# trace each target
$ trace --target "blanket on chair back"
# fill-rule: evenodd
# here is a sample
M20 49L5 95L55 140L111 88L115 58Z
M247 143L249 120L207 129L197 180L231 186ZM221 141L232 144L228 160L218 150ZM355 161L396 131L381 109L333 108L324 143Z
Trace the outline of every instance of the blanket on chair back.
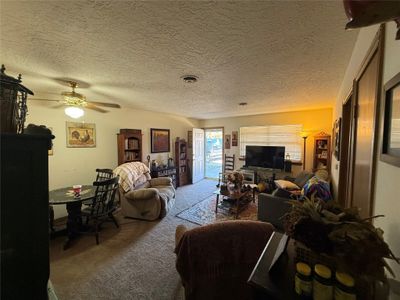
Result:
M133 189L134 189L136 185L142 184L146 181L151 179L150 172L149 168L145 164L141 162L128 162L130 163L125 163L115 168L113 172L115 175L119 175L119 183L122 188L124 192L128 192Z

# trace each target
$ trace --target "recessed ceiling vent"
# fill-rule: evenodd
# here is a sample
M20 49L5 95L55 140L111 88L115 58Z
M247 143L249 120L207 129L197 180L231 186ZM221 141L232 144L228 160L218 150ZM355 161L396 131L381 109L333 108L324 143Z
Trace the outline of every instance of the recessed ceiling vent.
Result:
M183 76L182 77L183 81L186 83L193 83L197 82L198 78L197 76L193 75L185 75Z

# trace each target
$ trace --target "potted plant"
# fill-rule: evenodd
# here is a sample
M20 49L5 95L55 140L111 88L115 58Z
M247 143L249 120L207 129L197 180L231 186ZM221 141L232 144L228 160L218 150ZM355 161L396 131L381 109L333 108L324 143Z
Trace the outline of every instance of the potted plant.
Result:
M298 242L296 251L298 256L313 258L309 263L324 262L335 269L351 274L356 279L358 294L363 295L362 299L372 299L374 292L373 288L376 282L386 282L385 269L395 276L384 259L392 259L399 263L399 259L395 256L383 238L383 231L379 228L374 227L371 221L379 216L363 219L359 215L357 208L344 209L333 201L325 202L313 197L310 199L306 198L302 201L290 201L292 208L283 218L286 234Z

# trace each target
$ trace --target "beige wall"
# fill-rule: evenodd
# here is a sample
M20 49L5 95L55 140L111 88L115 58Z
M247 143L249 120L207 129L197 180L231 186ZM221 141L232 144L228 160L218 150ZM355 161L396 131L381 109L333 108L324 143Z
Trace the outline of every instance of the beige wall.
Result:
M224 127L224 134L232 134L232 131L239 131L239 128L245 126L279 125L299 124L303 125L303 130L312 132L314 134L323 131L331 135L332 125L332 109L329 108L325 109L302 111L266 114L216 119L204 120L200 121L200 126L205 128L210 127ZM307 146L306 169L311 171L312 167L313 139L311 135L307 140ZM236 160L235 167L241 167L244 162L238 160L239 154L239 147L231 147L230 151L225 149L225 153L229 155L235 154ZM303 168L300 166L295 166L293 169L294 173L299 172Z
M375 221L375 225L382 228L385 232L384 237L396 255L400 257L400 220L398 214L400 207L399 185L400 181L400 168L390 165L379 160L379 154L382 141L382 136L380 133L378 138L379 148L377 155L377 166L375 180L375 188L373 214L376 215L384 214L385 218L380 218ZM360 32L338 96L334 112L334 121L342 112L342 102L351 89L352 81L362 62L379 26L373 26L361 30ZM395 34L396 30L394 22L386 24L386 35L384 49L383 84L400 71L400 41L395 41ZM400 277L400 266L390 260L389 263L398 278ZM338 182L338 172L333 168L332 176L335 184ZM334 157L333 159L334 164L338 164ZM380 115L382 118L382 110Z
M96 124L97 144L95 148L66 148L66 121L70 121L74 122L74 120L66 116L61 108L57 109L51 109L43 105L35 105L32 101L28 102L29 114L27 118L26 124L32 123L39 125L45 125L53 128L53 133L56 137L53 142L54 146L54 155L49 157L49 188L53 189L68 186L75 184L90 184L94 181L96 173L95 168L109 168L114 169L117 165L117 134L121 128L141 129L143 136L143 160L146 161L146 157L149 153L152 159L156 159L160 162L167 163L168 153L156 154L151 154L150 153L150 128L165 128L171 130L171 151L174 151L174 142L176 137L187 137L187 131L194 127L198 126L198 121L180 117L146 111L141 111L123 108L118 110L110 109L109 113L104 114L93 111L86 110L86 115L78 120ZM65 205L55 206L55 211L56 217L66 216ZM173 152L168 155L172 156Z

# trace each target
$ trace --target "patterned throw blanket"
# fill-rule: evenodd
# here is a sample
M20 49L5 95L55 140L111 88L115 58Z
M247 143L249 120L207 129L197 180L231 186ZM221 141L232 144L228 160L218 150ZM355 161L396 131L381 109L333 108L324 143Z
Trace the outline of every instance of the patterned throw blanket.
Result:
M119 183L122 188L124 192L128 192L134 188L139 178L144 177L148 180L151 180L150 172L149 168L145 164L141 162L129 162L131 163L126 163L119 166L112 172L116 175L119 175Z

